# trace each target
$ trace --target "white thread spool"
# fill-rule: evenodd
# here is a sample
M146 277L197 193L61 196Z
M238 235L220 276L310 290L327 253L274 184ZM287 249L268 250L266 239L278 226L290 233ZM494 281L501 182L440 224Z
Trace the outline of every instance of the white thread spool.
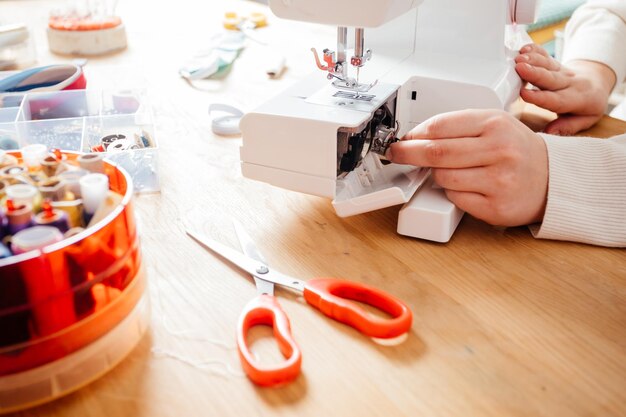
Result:
M83 207L86 213L93 215L105 199L109 189L109 182L108 178L105 174L97 173L92 173L81 177L79 181L83 204Z
M98 173L105 173L103 158L104 160L104 155L101 153L89 153L87 154L83 154L78 157L77 160L81 168L88 171Z
M21 148L21 152L24 164L28 167L39 167L44 158L47 156L48 152L46 145L40 144L32 144Z
M32 206L39 190L35 186L28 184L14 184L16 185L11 185L6 188L6 193L7 199L11 199L16 205L20 205L27 204Z
M89 171L82 169L78 169L70 171L66 171L62 173L58 176L65 184L66 190L72 192L77 199L81 197L79 181L83 176L88 175Z
M58 228L51 226L35 226L23 230L15 234L12 238L11 244L14 254L18 254L41 248L60 241L63 239L63 235Z

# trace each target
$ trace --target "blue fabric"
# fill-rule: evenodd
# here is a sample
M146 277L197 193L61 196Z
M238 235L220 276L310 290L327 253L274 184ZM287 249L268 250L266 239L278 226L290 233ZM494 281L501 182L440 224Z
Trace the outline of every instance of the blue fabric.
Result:
M40 72L52 67L53 66L45 66L25 70L1 80L0 81L0 93L19 92L27 91L36 88L51 86L57 84L60 80L54 80L43 83L34 84L30 84L27 82L28 78Z

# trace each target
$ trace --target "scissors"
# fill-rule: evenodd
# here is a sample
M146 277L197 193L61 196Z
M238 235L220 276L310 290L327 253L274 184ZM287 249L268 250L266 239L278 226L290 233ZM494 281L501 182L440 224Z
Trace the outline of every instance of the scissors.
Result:
M256 286L258 295L245 306L239 318L237 328L237 346L242 366L249 379L260 386L273 386L285 384L296 378L300 371L302 358L301 352L291 333L289 319L273 294L275 284L302 292L307 303L319 310L328 317L353 327L364 335L376 338L388 339L397 337L409 332L412 322L412 312L403 302L391 295L375 288L360 283L332 278L315 278L305 282L269 268L264 258L247 232L237 221L233 221L243 252L242 253L192 230L187 230L188 235L207 248L217 253L253 276ZM256 325L265 325L273 327L273 333L285 361L271 366L262 366L251 352L246 339L248 331ZM391 318L376 317L368 313L354 301L370 305L389 314Z

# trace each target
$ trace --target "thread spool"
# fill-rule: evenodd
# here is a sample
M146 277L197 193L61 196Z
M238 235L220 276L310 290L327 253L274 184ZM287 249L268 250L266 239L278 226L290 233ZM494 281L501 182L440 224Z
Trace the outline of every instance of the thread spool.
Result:
M99 173L104 174L105 173L103 158L104 160L104 155L100 153L90 153L78 156L77 160L81 168L90 172L95 173Z
M42 248L49 245L60 241L63 239L63 235L56 227L50 226L34 226L16 233L12 238L11 245L13 253L17 255L23 253L33 250Z
M55 201L62 200L65 196L66 191L64 182L59 178L53 177L49 179L44 181L39 185L39 189L44 199L49 199Z
M30 169L36 169L40 167L41 163L46 156L48 152L46 145L40 144L31 144L33 145L28 145L22 148L21 149L22 158L25 165Z
M52 201L51 205L54 209L62 211L66 213L68 217L69 226L73 228L74 227L79 227L83 225L82 206L82 201L79 199L72 198L61 201Z
M135 146L131 140L127 139L123 138L125 139L118 139L111 143L107 148L107 152L113 153L118 152L119 152L131 149L132 146Z
M46 180L48 178L40 171L36 171L38 172L30 172L26 173L19 178L22 179L28 183L32 185L37 186L42 182Z
M5 237L8 220L3 210L0 210L0 240L1 240Z
M0 168L3 168L7 166L14 165L18 165L18 160L15 156L7 154L5 153L7 152L2 149L0 149L0 161Z
M88 224L88 221L93 215L105 199L109 189L109 180L106 175L98 173L94 173L83 176L79 181L83 204L84 214L86 218L85 224Z
M42 211L36 215L35 214L34 222L36 225L47 226L52 226L57 228L60 232L65 233L69 228L68 214L62 210L58 210L54 209L49 200L45 200L42 205Z
M7 230L9 235L14 235L20 231L32 226L32 205L26 204L16 205L11 199L7 199L6 202L7 209L6 214L7 220Z
M27 181L21 177L27 173L27 169L25 167L16 165L10 165L0 169L0 177L11 184L23 183Z
M147 131L143 130L142 130L141 134L137 134L137 133L134 134L135 138L135 142L137 146L141 148L145 148L154 147L154 145L151 136Z
M12 200L15 205L28 204L32 206L36 206L36 201L39 193L36 187L30 184L14 184L6 187L6 191L7 199Z
M74 170L61 172L57 177L64 182L65 186L66 193L68 192L72 193L74 197L79 198L81 197L79 179L90 172L85 169L78 169Z
M8 183L3 180L0 180L0 199L4 198L4 197L6 194L6 190L8 187L9 186Z
M64 170L62 164L62 156L59 150L55 149L52 153L48 154L41 162L42 169L44 173L47 177L52 177L58 174Z
M106 151L107 149L108 151L108 147L113 143L118 140L127 138L126 137L126 136L122 134L112 134L101 138L101 143Z

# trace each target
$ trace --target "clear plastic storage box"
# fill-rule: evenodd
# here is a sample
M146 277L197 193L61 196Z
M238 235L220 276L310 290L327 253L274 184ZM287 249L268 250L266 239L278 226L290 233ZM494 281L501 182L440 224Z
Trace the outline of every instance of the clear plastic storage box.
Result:
M158 166L158 148L155 137L153 117L145 89L108 90L93 90L87 89L0 95L0 149L18 149L29 144L41 143L51 148L80 152L106 152L106 158L116 163L129 173L133 181L136 192L153 192L159 190Z

